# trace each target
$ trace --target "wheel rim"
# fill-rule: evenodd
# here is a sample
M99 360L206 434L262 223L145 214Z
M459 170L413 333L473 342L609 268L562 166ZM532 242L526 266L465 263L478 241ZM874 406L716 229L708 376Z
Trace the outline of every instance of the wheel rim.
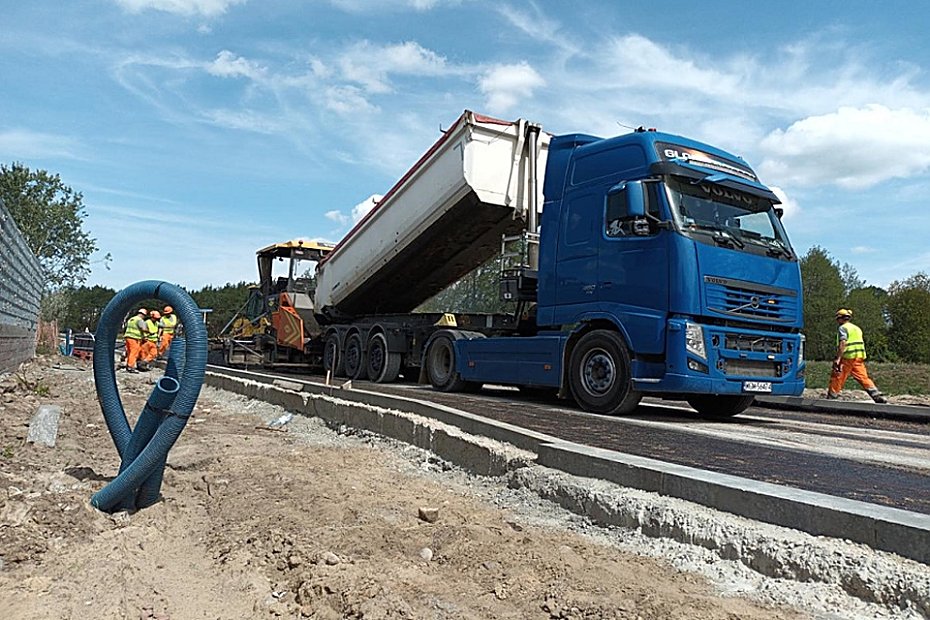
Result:
M361 351L360 342L357 336L352 336L347 344L345 353L346 371L350 376L354 376L359 369L361 360Z
M600 396L607 394L616 382L617 371L614 359L606 350L599 348L594 348L585 355L580 368L581 382L585 390L591 395Z
M385 349L380 335L376 335L371 341L369 345L369 368L373 378L378 378L384 369L385 361Z

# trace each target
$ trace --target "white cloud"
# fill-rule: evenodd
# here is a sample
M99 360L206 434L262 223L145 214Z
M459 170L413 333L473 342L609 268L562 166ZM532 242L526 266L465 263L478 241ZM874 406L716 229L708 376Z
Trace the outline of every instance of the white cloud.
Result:
M411 40L400 44L381 46L365 41L351 47L340 56L337 61L341 76L344 80L358 84L365 90L371 93L387 93L393 90L390 80L391 75L435 76L445 73L447 68L445 58Z
M59 157L75 159L80 159L78 154L81 150L75 140L69 137L53 134L20 129L13 129L0 132L0 159L4 160L19 159L30 159L52 157Z
M487 106L492 113L505 113L518 103L521 98L532 98L534 89L544 86L546 82L536 70L524 61L519 63L494 66L480 77L478 86L480 90L486 97Z
M866 188L893 178L902 178L927 172L930 168L930 108L919 111L904 108L892 109L883 105L873 104L861 108L841 107L834 112L808 117L793 123L785 130L776 129L763 139L760 146L766 155L760 168L765 174L783 183L796 183L800 185L831 183L847 189Z
M349 217L344 214L338 210L331 210L324 213L324 217L342 226L346 225L349 221Z
M868 246L855 246L849 249L854 254L858 255L872 253L876 252L876 249Z
M395 11L399 10L412 9L419 12L427 11L441 5L455 5L460 4L461 0L378 0L376 3L371 0L330 0L332 5L346 12L356 13L378 11Z
M229 7L244 3L248 0L116 0L117 4L129 12L136 13L148 10L155 10L188 16L193 15L199 15L210 17L225 13Z
M353 222L357 222L359 221L372 210L383 197L382 195L374 194L352 208L351 213Z
M266 75L267 69L254 62L238 56L227 50L221 50L213 62L206 65L207 72L214 76L223 77L245 77L251 79L256 80Z
M782 188L774 186L770 186L770 188L780 201L779 208L783 209L783 219L790 219L796 216L801 210L799 204L794 200L788 197Z

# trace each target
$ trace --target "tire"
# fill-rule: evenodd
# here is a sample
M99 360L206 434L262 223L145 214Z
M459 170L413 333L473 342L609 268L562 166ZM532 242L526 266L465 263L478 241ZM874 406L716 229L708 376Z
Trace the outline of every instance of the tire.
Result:
M746 410L754 402L754 396L736 395L695 395L687 398L688 404L703 416L711 418L728 418L739 414Z
M401 354L389 352L386 338L383 333L376 333L370 338L368 346L367 363L368 378L377 383L388 383L393 382L399 377L402 359Z
M348 338L346 342L344 360L345 358L345 372L348 377L355 380L363 380L368 378L367 359L362 344L361 336L357 333L353 333Z
M581 337L571 354L569 365L569 383L576 402L586 411L603 414L620 415L629 413L635 409L642 397L641 393L632 389L630 356L624 342L618 333L607 330L594 330Z
M324 370L331 372L333 377L343 377L346 375L345 368L345 360L340 347L338 333L332 332L326 339L324 344L323 363Z
M445 392L457 392L465 389L468 385L455 370L456 362L453 340L449 335L440 335L434 339L430 345L426 355L426 375L433 388Z

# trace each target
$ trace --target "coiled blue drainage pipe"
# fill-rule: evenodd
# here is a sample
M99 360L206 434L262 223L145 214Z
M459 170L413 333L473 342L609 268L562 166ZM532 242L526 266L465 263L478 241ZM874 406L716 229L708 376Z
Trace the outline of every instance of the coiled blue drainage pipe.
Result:
M99 321L93 359L96 389L105 420L121 460L118 476L90 498L92 505L103 511L140 509L152 505L158 500L168 452L182 431L195 405L203 383L207 358L207 333L198 307L191 297L180 287L162 281L144 281L129 286L117 294L106 307ZM119 335L124 317L141 302L154 297L173 307L184 329L185 338L172 341L164 377L158 380L135 426L131 429L119 396L114 358L116 340Z

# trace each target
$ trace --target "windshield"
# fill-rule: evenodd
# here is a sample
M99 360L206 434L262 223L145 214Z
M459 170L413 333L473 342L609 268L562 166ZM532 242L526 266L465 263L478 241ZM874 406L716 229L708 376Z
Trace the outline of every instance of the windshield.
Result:
M679 231L699 241L744 250L748 248L754 253L763 253L789 260L796 258L770 200L744 192L709 183L695 183L672 177L665 182L671 212Z

